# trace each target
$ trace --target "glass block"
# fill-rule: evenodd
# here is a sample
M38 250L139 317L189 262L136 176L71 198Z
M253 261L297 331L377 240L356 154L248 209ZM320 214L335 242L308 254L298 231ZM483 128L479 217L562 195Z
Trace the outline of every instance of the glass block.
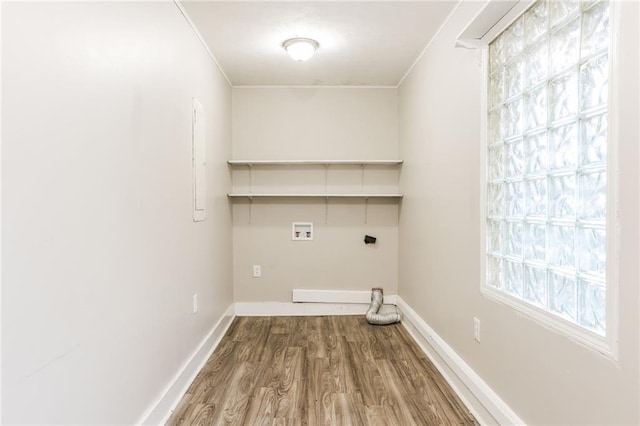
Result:
M574 70L558 77L550 82L549 87L549 95L550 117L551 122L575 115L578 108L578 74Z
M586 327L601 335L605 335L606 329L606 290L604 286L584 280L580 280L578 286L578 324Z
M503 117L503 134L505 138L508 138L520 135L522 132L522 98L519 97L506 104Z
M503 65L503 38L504 37L500 36L490 44L489 49L489 68L492 73L498 69Z
M524 150L523 148L524 144L523 140L517 140L505 145L506 153L506 177L512 177L521 176L524 172Z
M539 128L546 125L547 111L547 87L543 85L525 94L524 99L524 108L525 114L524 121L525 131Z
M514 58L523 50L523 20L521 16L505 31L501 37L503 42L503 51L505 62Z
M523 189L524 185L520 180L516 182L512 182L505 184L505 194L506 212L507 216L512 217L523 217L524 213L524 193Z
M547 132L542 132L540 133L526 136L525 141L525 156L527 163L527 169L529 173L534 173L544 171L547 169L548 165L547 140Z
M610 40L609 4L608 0L539 0L528 10L490 46L489 109L488 137L489 141L488 174L493 181L488 184L487 250L499 256L489 256L487 278L492 286L603 335L606 328L605 320L607 161L608 48Z
M551 35L550 42L550 66L552 74L556 74L576 64L579 58L580 40L580 20L576 19L568 23L555 33Z
M522 253L523 245L523 226L522 222L506 222L506 255L517 258L522 258L523 252Z
M602 114L590 117L581 121L581 133L580 156L580 161L582 165L599 164L606 164L607 158L607 114Z
M524 235L524 258L527 260L531 260L543 262L546 260L546 224L531 223L525 224Z
M600 229L596 228L584 228L582 227L578 229L578 267L581 272L587 273L598 277L603 280L605 279L606 269L606 232L604 228Z
M551 129L549 137L551 156L551 161L550 168L559 170L568 168L573 169L577 167L578 159L578 127L576 121L572 123L552 129Z
M489 184L487 193L488 199L487 204L487 213L489 217L502 217L504 214L504 184L499 183L495 184Z
M488 256L487 261L487 285L494 288L501 289L503 286L503 260L492 256Z
M585 57L589 55L608 48L609 42L609 1L602 1L584 12L582 20L582 35L581 39L582 57Z
M596 107L606 105L608 97L608 76L609 68L608 55L605 54L594 59L582 66L580 70L580 109L584 111Z
M488 144L494 144L500 142L502 139L502 128L503 126L501 117L503 109L498 107L497 109L490 111L488 117Z
M576 15L579 11L579 0L551 0L549 3L549 8L550 26L556 26L561 23Z
M545 178L530 179L525 181L525 187L526 199L525 203L526 215L529 217L546 218L547 214L547 179Z
M538 1L535 5L528 10L524 15L524 32L525 46L529 46L534 42L540 39L546 33L548 24L547 7L546 1Z
M505 148L503 144L499 144L494 146L489 149L488 156L488 176L490 181L504 178L504 150Z
M558 267L575 268L575 227L571 226L565 226L553 225L549 227L549 264Z
M488 240L487 253L503 253L504 248L503 245L503 226L504 222L500 221L492 220L488 220L487 225L487 232Z
M521 93L523 89L523 72L524 66L523 62L517 61L512 63L505 68L504 78L505 94L506 100L516 95Z
M521 299L523 295L523 265L519 263L504 261L504 273L505 275L503 291L513 295Z
M576 195L576 178L574 174L569 175L551 176L548 181L549 183L549 216L553 218L571 220L575 219Z
M546 269L542 269L529 266L525 266L525 276L524 299L533 304L542 307L547 307L547 273Z
M525 89L533 86L545 80L548 74L548 40L542 40L538 46L534 46L531 51L526 57L525 62Z
M582 11L584 11L600 1L602 0L600 0L581 0L580 3ZM609 1L607 0L603 0L604 1Z
M606 171L597 171L597 172L581 174L579 177L579 185L580 201L579 218L587 220L599 220L604 222L606 220L607 204L607 175Z
M489 101L489 108L492 108L502 102L504 98L504 89L503 70L499 70L490 76L489 83L489 89L488 93Z
M552 272L549 275L549 309L560 316L575 322L576 318L576 281L574 277L563 276Z

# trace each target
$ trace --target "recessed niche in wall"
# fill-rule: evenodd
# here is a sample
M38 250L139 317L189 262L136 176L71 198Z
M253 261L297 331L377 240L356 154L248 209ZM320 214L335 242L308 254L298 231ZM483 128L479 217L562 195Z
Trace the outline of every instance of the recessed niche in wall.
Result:
M292 222L292 240L297 241L306 241L313 240L313 222Z

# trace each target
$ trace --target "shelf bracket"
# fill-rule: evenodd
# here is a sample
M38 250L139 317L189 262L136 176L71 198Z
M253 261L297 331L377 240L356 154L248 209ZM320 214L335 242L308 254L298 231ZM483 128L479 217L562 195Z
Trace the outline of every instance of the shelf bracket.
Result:
M324 168L325 188L325 193L329 192L328 191L328 174L329 164L324 164Z
M328 210L329 198L327 195L325 198L325 225L328 224Z
M364 222L366 226L368 223L368 205L369 197L365 197L365 218Z

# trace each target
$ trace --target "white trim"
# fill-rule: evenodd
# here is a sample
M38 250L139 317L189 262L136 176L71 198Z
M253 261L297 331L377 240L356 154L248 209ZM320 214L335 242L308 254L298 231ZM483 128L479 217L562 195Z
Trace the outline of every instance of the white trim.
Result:
M457 11L460 6L464 0L459 0L456 4L451 12L447 16L443 22L430 39L426 45L418 56L409 67L399 81L395 87L398 88L402 85L404 81L417 65L421 60L431 46L435 40L447 25Z
M387 165L391 166L396 165L401 165L404 160L228 160L227 163L233 166L248 166L271 165L280 165L284 166L295 165L327 165L325 166L334 165Z
M297 303L323 303L346 304L370 304L371 300L371 291L358 291L336 290L295 289L292 289L292 302ZM384 304L396 305L397 295L383 295Z
M480 48L481 62L480 110L480 127L481 131L480 140L481 147L480 152L480 188L479 192L480 196L479 216L480 220L480 271L480 292L487 279L487 253L486 240L488 193L487 189L488 179L487 161L488 141L488 111L489 51L488 44Z
M540 325L545 328L560 334L577 343L596 351L602 355L617 361L617 354L614 347L611 346L609 340L602 336L598 335L579 325L563 319L542 309L536 307L496 289L484 285L481 289L481 294L488 299L506 305L527 318L533 320Z
M618 200L620 199L619 182L619 140L620 92L626 89L619 84L620 67L619 62L621 52L619 48L620 36L621 8L619 2L612 0L609 4L610 34L610 41L608 57L609 63L607 120L608 124L607 133L607 219L606 238L607 250L606 257L607 261L606 316L606 337L611 358L618 361L619 321L619 295L618 291L619 283L620 258L619 253L621 238L621 231Z
M175 5L176 5L187 22L192 29L206 51L210 57L216 65L218 69L227 82L230 87L233 87L233 85L220 64L215 57L201 34L185 9L181 3L181 0L173 0Z
M343 303L304 303L282 302L235 302L235 316L314 316L347 315L365 315L370 303L365 304ZM396 312L395 306L386 304L381 308L381 313Z
M526 425L519 417L443 339L398 295L397 305L404 318L403 324L409 333L437 368L455 392L466 405L481 425L495 424L504 425Z
M389 85L373 85L369 86L363 85L234 85L233 88L236 89L397 89L397 86Z
M1 281L2 273L2 248L5 244L0 244L0 330L3 329L2 324L2 287ZM2 198L2 185L0 185L0 241L2 241ZM0 424L2 417L2 390L3 386L0 386ZM0 366L3 365L2 362L2 340L0 337ZM0 176L2 176L2 149L0 149ZM2 79L0 79L0 99L2 99ZM2 22L2 11L3 7L0 3L0 22ZM0 102L0 117L3 117L2 112L2 102ZM2 121L0 118L0 135L2 135ZM2 44L2 31L0 31L0 47ZM0 71L2 68L2 55L0 55ZM2 369L0 368L0 383L2 383Z
M192 354L180 368L160 394L156 401L144 412L136 424L139 425L156 425L165 424L197 375L218 345L230 326L234 317L234 305L232 304L222 316Z
M519 0L507 13L503 15L499 21L482 37L483 41L487 44L492 41L504 30L517 20L536 0Z
M288 198L286 197L303 198L403 198L403 194L399 193L390 193L386 194L378 193L353 193L349 194L343 193L229 193L226 195L230 198Z
M456 42L456 46L471 48L477 48L488 44L499 34L518 18L527 9L537 0L518 0L496 1L495 0L487 3L481 11L476 15L462 32L458 36Z
M2 329L2 318L5 318L2 314L2 265L2 248L4 244L3 242L0 246L0 329ZM0 185L0 241L4 241L2 238L2 195L2 185ZM2 402L5 398L2 398L2 390L5 386L0 386L0 423L2 423ZM4 365L2 362L2 355L4 352L2 349L2 343L3 339L0 339L0 365ZM0 149L0 176L2 176L2 149ZM2 80L0 77L0 99L2 99ZM0 22L2 22L2 10L3 6L0 2ZM3 135L2 130L2 119L0 118L0 135ZM0 102L0 117L3 117L2 112L2 102ZM0 368L0 383L4 383L2 381L2 368ZM2 46L2 31L0 31L0 46ZM0 55L0 71L2 68L2 55Z

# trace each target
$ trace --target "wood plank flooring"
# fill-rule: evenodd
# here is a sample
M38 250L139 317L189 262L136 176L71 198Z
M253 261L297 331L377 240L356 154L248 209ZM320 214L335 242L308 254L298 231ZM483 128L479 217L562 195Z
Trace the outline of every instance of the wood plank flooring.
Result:
M475 425L475 420L436 369L401 325L370 326L362 316L332 316L328 317L237 317L219 345L196 378L169 420L167 425L215 425L224 424L247 425L448 425L454 424Z

